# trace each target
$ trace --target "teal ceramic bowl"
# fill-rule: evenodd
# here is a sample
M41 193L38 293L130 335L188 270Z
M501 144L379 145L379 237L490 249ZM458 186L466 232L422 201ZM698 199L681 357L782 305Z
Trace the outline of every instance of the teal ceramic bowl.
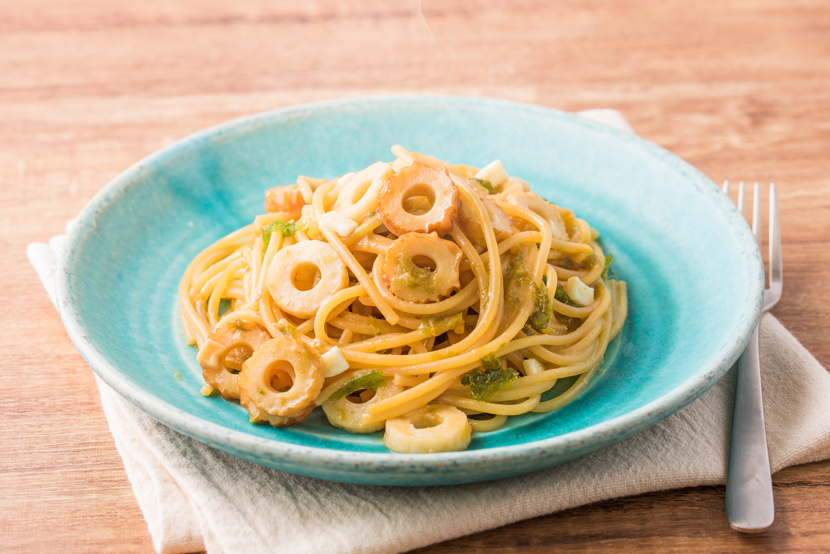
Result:
M759 250L742 216L710 180L677 157L646 141L553 109L502 101L464 97L392 96L326 102L283 109L236 120L187 137L137 163L98 193L77 219L59 265L58 294L61 316L71 339L92 369L120 395L164 424L216 448L249 461L293 473L344 482L385 485L438 485L490 480L538 470L578 458L631 436L677 411L712 386L739 357L761 312L764 276ZM200 395L202 380L195 349L185 344L178 319L176 289L185 267L199 251L227 233L248 223L263 210L263 192L274 185L294 182L298 174L331 178L391 157L389 147L396 143L455 162L480 166L499 158L511 174L525 178L539 195L574 210L598 230L619 276L629 283L630 311L625 327L612 344L599 377L581 397L557 412L516 417L501 430L476 435L466 452L398 456L381 445L381 434L352 435L329 426L318 409L302 424L285 430L250 424L240 404Z

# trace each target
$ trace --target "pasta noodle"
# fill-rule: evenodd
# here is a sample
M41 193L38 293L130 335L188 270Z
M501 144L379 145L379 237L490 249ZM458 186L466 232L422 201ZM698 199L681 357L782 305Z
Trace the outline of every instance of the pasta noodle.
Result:
M394 145L395 162L381 162L333 180L299 177L296 185L278 186L266 193L266 213L205 249L189 264L179 287L180 317L187 342L196 346L205 381L203 394L220 393L227 400L240 400L253 422L284 426L298 424L319 405L332 425L358 434L385 430L384 444L393 451L412 453L460 450L468 447L471 434L501 428L511 416L559 409L582 393L600 368L609 343L621 330L627 314L626 282L614 279L595 230L569 210L550 203L531 192L525 181L508 175L498 160L481 169L449 163Z

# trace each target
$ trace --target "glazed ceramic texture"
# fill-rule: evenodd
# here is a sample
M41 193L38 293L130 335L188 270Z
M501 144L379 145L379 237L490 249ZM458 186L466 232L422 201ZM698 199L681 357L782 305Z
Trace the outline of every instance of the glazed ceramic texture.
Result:
M760 314L764 279L759 250L742 216L712 182L685 162L647 141L554 109L496 100L458 97L403 96L350 99L298 106L236 120L187 137L136 164L104 188L78 216L59 266L58 295L61 314L71 339L92 369L117 392L164 424L235 456L280 470L330 480L379 485L438 485L490 480L542 469L583 456L624 439L672 414L711 387L738 358ZM583 395L557 412L516 417L496 432L475 434L467 452L399 456L381 445L381 433L356 436L330 426L319 409L299 426L281 429L251 424L240 404L200 395L202 380L195 349L186 345L178 319L177 286L186 266L200 250L262 213L265 189L294 181L298 175L332 178L392 157L388 149L395 143L454 162L480 166L499 158L510 174L526 179L538 195L573 210L599 231L603 247L614 256L613 269L629 284L629 315L622 332L611 345L601 373Z

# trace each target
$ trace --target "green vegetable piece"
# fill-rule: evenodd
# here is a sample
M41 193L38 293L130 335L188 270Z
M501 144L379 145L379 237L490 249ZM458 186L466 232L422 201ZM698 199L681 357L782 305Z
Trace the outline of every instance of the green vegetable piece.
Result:
M385 383L383 376L379 370L373 370L365 374L350 380L331 395L328 400L336 401L341 399L358 390L372 389L376 389Z
M435 292L433 272L428 269L421 267L414 263L410 256L404 253L400 253L395 260L398 269L398 273L395 278L396 282L400 285L406 288L423 290L430 295Z
M528 292L527 287L532 284L532 276L527 266L525 251L520 249L513 255L507 263L503 272L504 282L504 289L505 307L509 310L514 308L519 305L526 296Z
M602 279L614 278L616 276L614 272L611 268L611 265L613 261L613 255L608 253L605 257L604 267L601 276Z
M277 220L262 228L263 252L267 249L273 232L279 232L284 237L289 237L294 235L298 230L302 230L301 225L293 222L285 222L281 220Z
M580 265L575 263L569 258L562 258L556 262L556 265L564 269L571 270L576 270L580 268Z
M180 382L182 381L182 375L178 372L177 372L173 375L176 380Z
M470 387L473 398L480 401L486 401L493 397L496 393L503 389L511 387L512 383L519 375L515 370L502 367L501 359L491 354L481 359L482 367L473 370L463 377L461 383Z
M518 250L510 259L507 263L504 270L504 275L505 287L511 284L515 281L519 281L519 284L530 279L530 273L526 263L526 256L524 250Z
M539 329L544 329L548 327L552 313L552 305L545 288L540 287L533 283L534 302L535 308L528 320L532 327Z
M567 305L577 307L577 306L570 298L564 289L561 284L557 284L557 288L554 296L555 300Z
M489 288L489 282L485 281L485 285L484 289L480 291L480 313L482 313L486 310L488 306L490 301Z
M379 336L379 335L383 334L383 328L380 320L371 316L367 316L367 323L371 328L375 336Z
M535 336L540 334L539 332L528 323L527 323L522 327L522 332L527 336Z
M458 327L463 324L463 316L460 312L455 314L440 316L427 316L422 319L421 327L425 329L433 336L437 336L443 333Z
M502 366L501 359L493 354L490 354L480 359L483 368L487 371L494 371L501 370Z
M489 180L481 179L474 177L469 178L469 180L472 181L485 188L492 194L496 193L495 189Z
M286 320L280 320L277 324L277 330L285 336L293 338L299 338L299 332L297 328L290 322Z

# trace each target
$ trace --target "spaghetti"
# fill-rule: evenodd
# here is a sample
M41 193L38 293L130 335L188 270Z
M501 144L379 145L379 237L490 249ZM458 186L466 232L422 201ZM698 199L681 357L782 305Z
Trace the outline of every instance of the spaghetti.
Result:
M525 181L508 175L498 160L481 169L449 163L396 146L394 163L378 162L358 172L330 180L299 177L295 185L277 187L266 192L266 213L205 249L187 267L179 288L180 313L187 342L198 347L207 396L216 392L247 407L251 421L283 426L298 424L319 405L332 425L358 434L385 430L384 443L392 451L413 453L464 450L470 443L471 433L499 429L511 415L558 410L581 393L596 374L610 342L621 329L627 314L626 283L609 277L610 260L597 241L598 233L572 212L534 195ZM564 392L548 399L559 380L569 384Z

